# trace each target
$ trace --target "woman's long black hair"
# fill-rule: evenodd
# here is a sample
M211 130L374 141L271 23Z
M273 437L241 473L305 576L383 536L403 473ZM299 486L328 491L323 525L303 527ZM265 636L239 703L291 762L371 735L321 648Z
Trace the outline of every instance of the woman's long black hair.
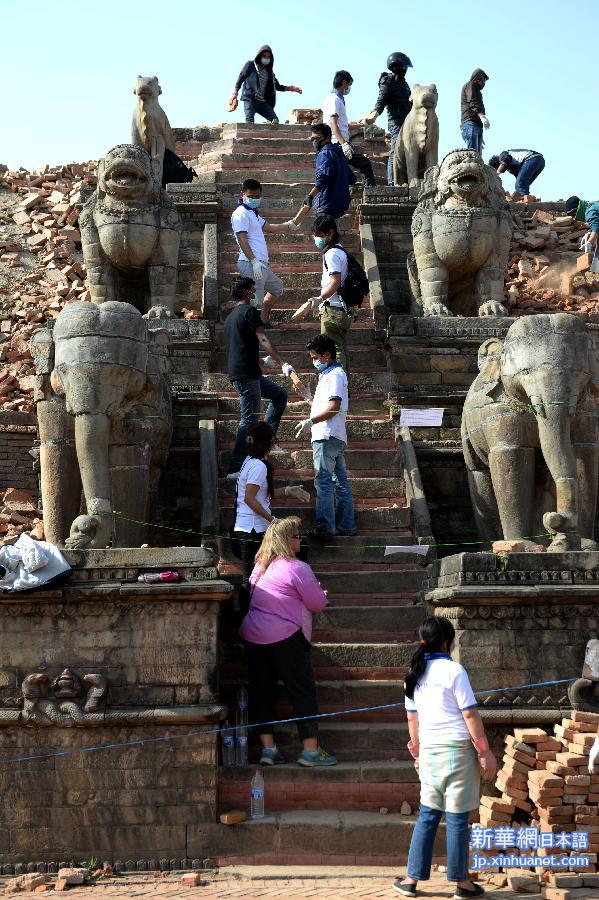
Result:
M455 637L455 629L446 617L432 617L425 618L419 629L420 642L418 649L412 658L410 670L405 677L404 692L408 698L413 699L415 689L420 679L424 674L426 669L425 653L438 653L446 642L450 647Z
M268 495L271 500L274 495L274 490L273 469L271 463L265 458L270 450L275 437L275 433L272 427L266 422L259 422L249 427L246 439L246 451L247 455L253 458L259 459L265 463L267 472L267 478Z

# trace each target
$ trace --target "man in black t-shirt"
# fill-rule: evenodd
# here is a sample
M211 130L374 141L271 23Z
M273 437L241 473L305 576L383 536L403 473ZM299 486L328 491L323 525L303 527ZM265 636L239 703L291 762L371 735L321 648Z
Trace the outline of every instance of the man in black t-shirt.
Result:
M226 347L228 375L240 397L240 419L229 467L229 475L237 475L245 457L245 444L247 431L250 425L258 421L260 416L260 403L262 396L270 401L264 419L276 432L287 403L287 391L275 382L263 376L260 366L259 352L261 348L280 366L283 374L289 376L293 370L292 365L284 362L267 338L259 310L251 305L255 292L255 283L250 277L242 277L235 280L232 287L232 296L238 303L227 317L224 327L224 338Z

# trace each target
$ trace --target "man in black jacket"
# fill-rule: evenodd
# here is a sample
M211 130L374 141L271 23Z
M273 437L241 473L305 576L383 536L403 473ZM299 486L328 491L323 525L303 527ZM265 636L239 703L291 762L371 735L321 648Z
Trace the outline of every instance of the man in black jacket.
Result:
M393 159L395 146L400 130L407 115L411 108L410 89L405 78L408 67L413 67L409 57L400 52L394 52L388 57L387 64L388 71L381 74L378 84L379 92L376 103L371 112L360 121L371 125L387 106L388 118L388 128L391 138L391 144L387 170L387 185L393 185Z
M293 85L287 86L280 84L273 72L274 58L270 45L263 45L259 50L254 59L246 62L237 79L229 104L230 112L237 108L239 88L244 85L241 98L244 102L245 118L246 123L253 123L256 112L272 124L278 124L278 119L274 109L276 102L276 91L302 93L302 89Z
M482 96L482 91L489 76L481 69L475 69L470 79L463 87L461 93L461 134L468 149L472 149L480 153L484 144L483 139L483 127L486 129L490 127L489 121L485 114L485 108Z

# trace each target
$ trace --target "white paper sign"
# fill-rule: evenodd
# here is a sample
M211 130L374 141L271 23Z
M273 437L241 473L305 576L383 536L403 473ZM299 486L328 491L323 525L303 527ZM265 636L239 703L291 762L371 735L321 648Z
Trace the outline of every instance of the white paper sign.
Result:
M384 556L392 555L398 553L411 553L426 556L430 545L391 545L385 547Z
M441 426L444 412L444 408L427 408L423 409L409 408L402 408L400 416L400 426L413 426L417 427L430 426Z

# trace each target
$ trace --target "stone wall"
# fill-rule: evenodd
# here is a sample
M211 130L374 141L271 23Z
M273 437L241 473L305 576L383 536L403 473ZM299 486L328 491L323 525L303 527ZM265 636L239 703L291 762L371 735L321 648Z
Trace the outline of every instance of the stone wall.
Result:
M411 221L416 204L415 198L410 199L408 187L393 187L377 186L364 189L364 201L360 207L360 223L371 224L382 290L388 314L401 314L410 312L411 294L409 286L406 262L408 254L412 249Z
M98 858L159 860L163 857L188 858L187 829L216 819L217 726L225 711L218 702L217 635L220 603L230 596L231 586L217 578L213 555L204 549L73 551L66 554L75 571L65 588L5 597L0 605L0 756L3 760L39 755L50 758L13 763L0 772L3 800L0 806L0 863ZM82 697L71 700L54 699L55 679L66 668L79 683ZM139 572L170 568L178 570L184 580L178 584L146 584L137 582ZM99 680L108 690L96 712L86 711L91 691ZM97 745L112 745L93 752L76 752ZM37 673L22 689L24 678Z
M34 469L34 459L30 452L34 446L37 429L35 413L26 414L13 411L2 411L0 415L0 491L4 491L9 487L33 491L37 490L37 475Z

